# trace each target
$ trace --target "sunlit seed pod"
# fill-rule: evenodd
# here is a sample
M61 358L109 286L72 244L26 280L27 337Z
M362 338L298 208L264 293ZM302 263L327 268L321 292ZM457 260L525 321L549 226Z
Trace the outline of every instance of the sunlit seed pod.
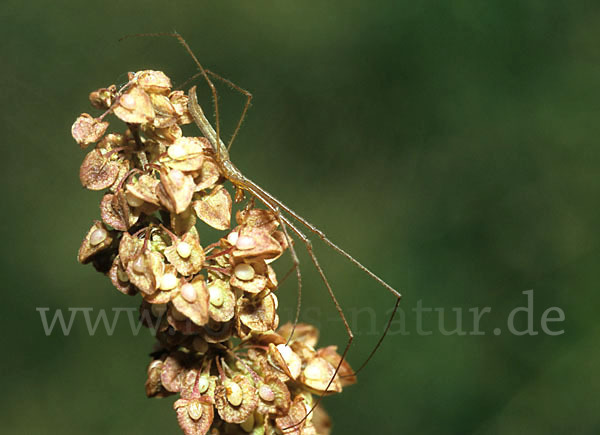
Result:
M125 283L129 282L129 278L126 272L119 267L117 269L117 277L119 281Z
M239 279L243 281L251 281L255 276L255 272L254 268L250 265L245 263L240 263L235 267L234 272L235 276Z
M206 353L208 349L208 344L205 340L200 337L196 337L192 342L192 346L195 351L202 354Z
M144 200L135 196L131 192L127 191L125 194L128 205L132 207L139 207L144 204Z
M224 301L223 295L220 288L215 285L213 285L208 288L209 294L209 300L210 304L216 307L220 307L223 305Z
M174 289L177 286L178 280L175 274L171 273L166 273L162 278L160 282L160 289L165 291Z
M189 257L191 254L192 249L191 245L186 242L179 242L177 245L176 250L180 257L185 259Z
M169 147L167 153L170 158L174 160L180 159L186 155L186 151L185 150L182 146L175 144L170 146Z
M226 389L226 396L229 403L233 406L237 406L241 405L243 398L243 393L241 388L236 382L230 381L226 381L225 385Z
M235 244L236 246L239 250L248 250L254 248L256 244L255 240L251 237L247 236L239 236Z
M107 238L108 234L106 230L102 228L97 228L99 229L94 230L90 236L89 242L91 246L96 246L103 242Z
M188 303L192 303L196 300L197 296L197 294L196 290L192 284L188 283L185 283L181 288L181 295Z
M142 274L146 269L146 265L143 256L138 256L135 260L133 264L133 270L138 273Z
M273 391L270 387L266 385L262 385L259 389L258 393L261 399L267 402L271 402L275 399L275 395Z
M246 432L250 433L254 429L255 423L254 413L251 413L245 421L240 424L241 428Z
M210 384L209 377L206 375L201 375L198 379L198 391L202 394L206 392L209 388Z
M189 417L194 420L197 420L201 418L203 413L203 408L202 404L198 401L197 400L193 400L189 402L187 409Z
M152 314L156 317L160 317L166 312L167 308L167 304L152 304L151 306L151 310Z
M232 245L236 245L239 237L239 233L235 231L233 232L231 232L227 237L227 241Z
M173 318L177 321L183 321L187 319L187 318L184 314L177 310L178 309L173 308L172 310L172 314Z

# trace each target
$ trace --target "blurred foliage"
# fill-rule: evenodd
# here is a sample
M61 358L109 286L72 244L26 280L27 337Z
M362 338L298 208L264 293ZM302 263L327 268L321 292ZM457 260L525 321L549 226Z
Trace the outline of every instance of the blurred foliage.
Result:
M132 338L127 322L121 320L113 337L102 331L90 338L80 317L70 334L45 337L36 307L106 309L137 306L139 299L126 299L90 268L76 264L76 250L92 220L98 217L98 195L80 188L77 174L83 154L70 136L70 125L81 111L90 111L86 95L96 87L125 82L127 70L160 69L184 83L195 71L192 61L174 40L163 38L116 39L130 33L178 30L206 66L254 93L253 106L231 154L245 173L303 215L405 294L402 306L408 335L392 334L352 388L324 402L334 421L334 433L479 433L599 433L600 426L595 403L598 386L597 316L600 249L598 192L600 91L599 4L591 2L525 0L455 1L247 1L97 2L4 0L0 8L2 66L0 70L3 198L2 249L4 357L1 362L5 404L0 411L4 434L107 434L178 433L170 399L148 400L142 388L152 339L146 332ZM358 319L350 361L357 367L377 340L364 308L376 310L376 331L381 331L394 299L355 268L316 241L318 254L349 317ZM303 255L304 317L322 326L322 344L345 344L346 335L322 284ZM522 292L533 288L536 329L545 308L556 306L564 311L567 320L551 327L565 330L564 335L513 336L505 330L509 311L527 302ZM424 327L434 334L418 336L414 308L421 299L423 306L445 309L447 329L455 322L452 308L463 308L465 330L472 326L469 307L492 307L480 324L485 336L441 334L436 313L424 313ZM231 132L244 100L222 85L223 130ZM281 304L294 309L295 287L292 279L280 290ZM205 87L201 96L206 106L211 102Z

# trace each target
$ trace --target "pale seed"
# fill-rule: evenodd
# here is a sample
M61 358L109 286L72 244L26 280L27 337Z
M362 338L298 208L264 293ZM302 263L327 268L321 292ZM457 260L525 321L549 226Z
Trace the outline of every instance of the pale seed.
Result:
M248 281L252 280L255 276L255 272L254 268L250 265L245 263L241 263L236 266L234 270L234 273L237 278L243 281Z

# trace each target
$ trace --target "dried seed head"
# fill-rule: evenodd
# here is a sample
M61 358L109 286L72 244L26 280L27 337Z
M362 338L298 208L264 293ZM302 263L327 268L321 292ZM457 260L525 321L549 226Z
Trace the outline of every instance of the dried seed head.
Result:
M71 132L73 137L82 149L87 147L90 144L98 141L104 134L109 125L109 122L102 122L94 118L90 115L84 112L75 122L72 127Z
M221 385L217 387L215 394L215 405L221 418L227 422L240 424L246 420L251 413L253 413L257 406L257 400L256 389L247 377L240 375L236 375L232 380L228 379Z
M126 93L122 94L113 110L113 113L124 122L134 124L141 124L150 121L156 116L150 98L146 92L137 86L132 86Z
M199 195L199 199L193 201L192 205L199 219L216 229L221 230L225 230L229 228L230 224L232 205L232 201L230 196L226 189L221 186L217 186L210 194Z
M99 149L94 149L86 155L80 168L80 180L83 186L91 190L102 190L110 187L115 182L120 171L120 166L118 162L114 160L110 160L105 157Z
M161 94L169 94L172 85L169 77L161 71L146 70L135 73L135 78L137 85L147 92Z
M211 282L208 286L209 296L209 314L211 319L218 322L226 322L232 319L235 313L235 296L230 287L229 283L223 280L217 279Z
M94 257L111 246L113 239L108 230L101 222L96 221L87 234L80 247L78 255L78 259L80 263L85 264L93 260Z
M173 298L172 302L175 307L183 316L189 318L195 324L199 326L205 325L208 321L208 302L209 296L203 276L198 276L190 283L186 284L181 288L180 293ZM184 320L177 318L176 316L176 320Z

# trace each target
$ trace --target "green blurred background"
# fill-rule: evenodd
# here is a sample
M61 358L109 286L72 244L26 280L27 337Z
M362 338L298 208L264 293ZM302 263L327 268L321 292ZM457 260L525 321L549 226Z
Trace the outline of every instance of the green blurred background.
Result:
M126 81L126 71L161 68L180 84L195 72L193 62L173 39L116 40L125 34L178 30L205 65L251 91L256 98L231 155L248 176L272 192L403 292L402 312L393 332L354 386L325 401L337 434L600 433L597 408L600 356L597 321L600 237L595 229L598 221L600 102L600 4L593 2L503 0L473 1L175 1L65 2L4 0L0 6L0 66L3 208L1 261L3 280L2 434L179 434L170 399L150 400L144 394L145 370L153 340L145 331L135 338L122 318L113 337L101 330L90 338L81 316L75 320L72 334L45 336L36 306L54 309L136 307L140 300L119 295L105 278L76 262L77 247L93 219L98 218L100 193L83 190L77 176L84 154L70 137L70 125L81 111L91 111L86 95L95 88ZM317 252L358 335L349 360L360 366L386 321L393 298L347 262L317 243ZM303 318L322 327L322 344L345 344L346 335L323 286L303 255L305 290ZM564 310L566 320L550 327L563 335L514 336L505 328L509 312L527 302L524 291L534 289L533 325L539 330L542 313L551 306ZM415 307L419 304L443 310L447 329L455 329L454 307L463 309L463 330L472 330L471 307L491 307L480 326L485 335L443 335L436 312L423 314L427 337L417 333ZM244 100L223 86L221 103L225 132L231 132ZM296 295L292 279L279 292L283 317L289 318ZM210 103L206 88L201 88L201 102ZM527 323L522 312L516 324L523 329Z

